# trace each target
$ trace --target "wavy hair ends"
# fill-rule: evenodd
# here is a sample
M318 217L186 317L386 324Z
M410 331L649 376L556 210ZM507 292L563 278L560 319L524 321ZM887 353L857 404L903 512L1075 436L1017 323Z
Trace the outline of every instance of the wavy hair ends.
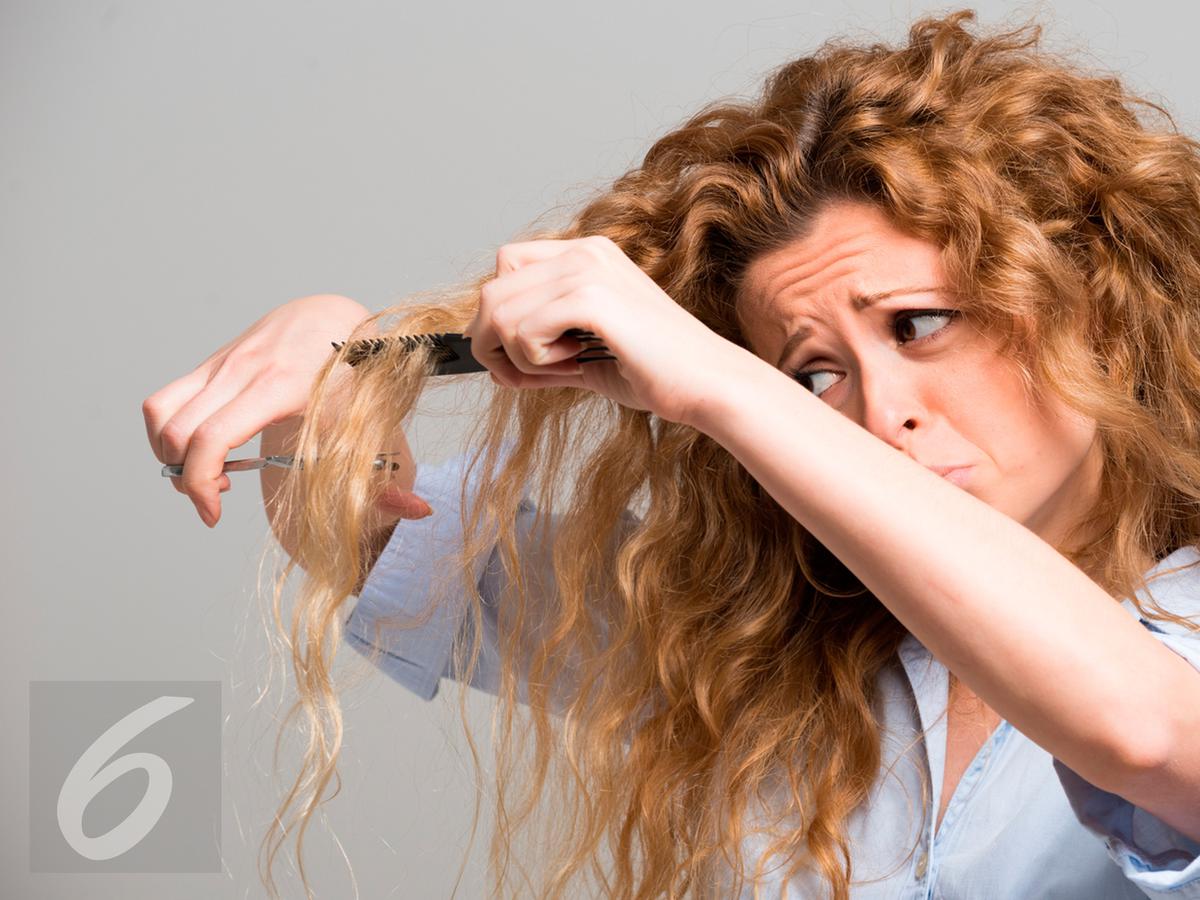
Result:
M495 546L505 573L494 743L495 823L488 860L495 893L560 898L576 887L621 900L734 895L758 874L742 852L754 832L771 838L757 868L772 860L785 878L811 871L835 900L847 899L854 872L847 822L882 775L875 684L906 632L888 610L769 496L725 449L702 433L570 388L516 391L469 380L484 389L462 498L464 543L451 573L463 573ZM583 204L565 227L524 237L608 236L682 306L726 339L746 346L737 313L748 263L803 233L823 205L843 198L877 204L899 226L942 247L945 270L977 326L1007 336L1033 391L1051 390L1097 422L1106 457L1102 494L1077 534L1104 534L1103 540L1059 549L1117 597L1144 585L1138 560L1200 541L1200 155L1190 137L1140 123L1137 111L1162 108L1131 94L1115 76L1090 73L1039 48L1040 26L973 32L971 9L917 20L900 46L832 41L773 70L755 99L712 102L651 146L641 163ZM331 668L351 587L366 576L372 452L409 418L427 382L428 356L395 348L358 367L347 413L324 430L313 425L343 348L319 377L296 454L332 462L291 474L284 488L300 527L305 575L287 625L275 593L274 613L287 644L310 737L302 767L265 841L265 882L273 897L272 860L297 821L297 848L335 770L343 735ZM381 335L461 330L474 316L486 274L432 302L391 307L361 327L398 317ZM476 583L444 578L435 602L462 603L465 623L453 650L462 719L476 767L481 761L466 718L467 686L478 664L483 602ZM527 496L540 512L524 542L513 524ZM551 557L553 583L541 583L528 561L535 548ZM530 852L513 849L527 829Z

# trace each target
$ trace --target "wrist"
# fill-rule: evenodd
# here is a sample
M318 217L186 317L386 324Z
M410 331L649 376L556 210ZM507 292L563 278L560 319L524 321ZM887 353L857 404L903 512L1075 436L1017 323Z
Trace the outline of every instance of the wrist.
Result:
M715 364L705 367L713 374L689 408L685 423L717 440L732 427L736 428L737 419L746 413L747 403L764 381L783 374L751 351L731 342L726 342L726 351Z

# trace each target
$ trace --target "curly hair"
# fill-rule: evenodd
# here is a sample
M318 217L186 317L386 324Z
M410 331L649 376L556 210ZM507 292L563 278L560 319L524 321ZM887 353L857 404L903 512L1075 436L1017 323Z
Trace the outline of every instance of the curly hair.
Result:
M720 444L698 431L566 386L524 392L493 384L470 437L470 476L463 485L461 571L496 546L508 577L500 615L504 624L495 755L496 827L488 858L495 891L560 898L580 879L613 898L710 896L719 877L757 881L765 858L818 873L837 900L848 897L853 868L845 821L868 797L882 767L875 684L906 632L889 610L770 496ZM688 312L728 340L748 348L738 313L744 273L752 260L801 236L824 205L840 197L876 204L898 228L938 245L947 277L981 326L1003 337L1030 390L1051 390L1097 424L1104 455L1101 492L1075 533L1104 536L1055 548L1116 597L1133 599L1144 614L1190 624L1133 596L1145 584L1139 560L1200 542L1200 154L1161 106L1132 94L1117 77L1090 72L1040 47L1040 24L972 34L970 9L916 20L903 47L833 40L771 71L754 99L713 102L652 144L641 163L585 202L562 229L529 229L523 239L606 235ZM344 606L373 563L365 520L380 487L370 472L374 451L409 421L433 366L432 350L395 343L357 367L347 411L327 428L316 424L350 340L321 370L299 438L297 458L323 464L294 470L282 488L281 507L298 524L299 548L275 588L274 619L287 642L310 740L301 769L265 839L267 886L293 801L300 804L299 855L305 829L337 767L343 725L330 667L343 635ZM488 271L469 284L374 314L351 335L460 331L474 318ZM467 683L480 653L481 597L468 583L464 628L453 645L462 717L476 767L480 757L466 720ZM553 558L553 585L531 583L512 523L526 495L539 506L536 544ZM750 873L740 852L751 826L769 826L770 847ZM283 581L296 563L306 570L288 627L279 602ZM514 835L541 824L536 860L513 853Z

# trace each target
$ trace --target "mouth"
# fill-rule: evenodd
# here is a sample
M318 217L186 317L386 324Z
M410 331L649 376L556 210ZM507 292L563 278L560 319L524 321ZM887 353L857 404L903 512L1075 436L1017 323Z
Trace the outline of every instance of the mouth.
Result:
M953 466L949 467L931 467L929 468L945 480L950 482L960 487L964 487L969 479L969 473L972 466Z

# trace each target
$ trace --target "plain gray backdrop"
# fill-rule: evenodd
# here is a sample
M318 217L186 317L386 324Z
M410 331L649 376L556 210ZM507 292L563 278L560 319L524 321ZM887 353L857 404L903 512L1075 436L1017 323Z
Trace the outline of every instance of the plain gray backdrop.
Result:
M254 607L259 551L270 538L254 473L234 474L215 530L203 526L190 501L161 477L145 433L140 404L280 304L311 293L343 293L378 311L416 291L461 281L494 263L494 250L549 209L571 204L636 164L650 144L709 99L753 93L767 70L837 34L900 41L916 16L957 7L885 2L634 2L462 4L339 2L3 2L0 14L0 276L8 338L3 352L6 609L3 693L3 896L27 898L235 898L264 896L255 869L256 850L297 757L285 753L279 777L270 776L281 688L255 707L268 649ZM29 871L29 682L35 680L220 680L223 706L222 874L48 874ZM355 896L374 898L450 897L467 835L473 790L452 689L426 704L380 674L347 695L341 791L306 836L305 864L321 899ZM1071 51L1081 63L1121 73L1132 87L1165 104L1193 134L1200 68L1186 6L1112 1L974 5L982 25L1042 20L1046 46ZM435 460L454 450L462 420L430 414L411 434L418 459ZM478 836L457 896L484 897L486 826ZM485 738L492 697L472 692L475 732ZM285 897L303 896L289 856L276 869ZM257 437L230 456L256 454ZM343 646L338 669L359 658Z

